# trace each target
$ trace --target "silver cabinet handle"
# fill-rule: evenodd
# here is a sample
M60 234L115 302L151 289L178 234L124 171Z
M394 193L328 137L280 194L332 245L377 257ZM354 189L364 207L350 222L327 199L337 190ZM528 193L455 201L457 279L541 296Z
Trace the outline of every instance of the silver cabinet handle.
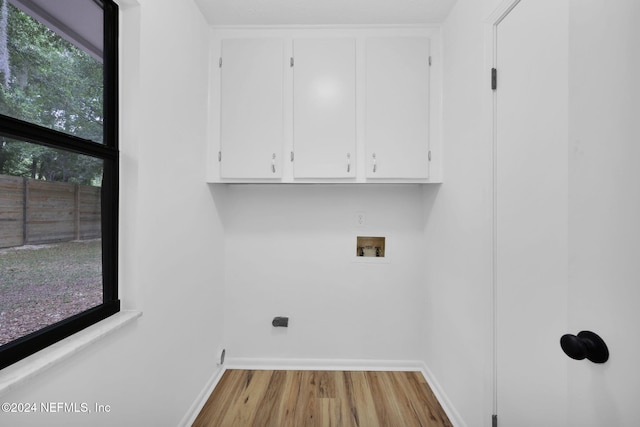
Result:
M276 155L277 154L273 153L272 158L272 165L271 163L272 169L272 173L274 173L276 172L276 168L275 163Z
M373 162L373 173L376 173L377 171L377 165L376 154L374 153L372 154Z
M347 173L350 173L351 165L351 157L350 153L347 153Z

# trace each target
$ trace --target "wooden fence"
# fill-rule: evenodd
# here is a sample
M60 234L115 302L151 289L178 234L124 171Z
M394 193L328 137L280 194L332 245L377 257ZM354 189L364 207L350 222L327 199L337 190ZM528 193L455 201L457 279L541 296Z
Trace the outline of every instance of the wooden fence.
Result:
M90 239L101 237L101 188L74 184L44 181L12 176L0 175L0 248L26 245Z

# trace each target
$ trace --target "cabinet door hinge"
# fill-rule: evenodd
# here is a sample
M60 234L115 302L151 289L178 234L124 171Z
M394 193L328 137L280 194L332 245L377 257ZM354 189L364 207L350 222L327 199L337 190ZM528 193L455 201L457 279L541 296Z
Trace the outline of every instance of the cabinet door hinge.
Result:
M497 88L497 70L496 68L492 68L491 71L491 88L492 90L496 90Z
M220 57L219 60L219 68L223 67L222 66L222 57Z
M290 57L290 67L294 67L294 58L292 57Z
M432 157L431 151L429 149L428 154L428 161L431 161Z
M290 161L293 162L294 160L294 153L292 150L290 153Z
M498 419L496 414L492 415L492 427L498 427Z
M429 56L428 61L428 65L431 66L432 64L432 58L433 57Z
M218 161L221 162L222 155L220 150L218 153Z

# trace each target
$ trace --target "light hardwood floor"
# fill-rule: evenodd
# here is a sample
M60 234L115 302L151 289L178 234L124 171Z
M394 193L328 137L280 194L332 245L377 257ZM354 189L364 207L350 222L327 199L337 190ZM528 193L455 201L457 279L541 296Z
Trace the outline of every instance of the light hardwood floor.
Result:
M411 427L416 426L443 427L452 425L420 372L305 371L263 370L227 370L222 377L194 423L193 427L307 427Z

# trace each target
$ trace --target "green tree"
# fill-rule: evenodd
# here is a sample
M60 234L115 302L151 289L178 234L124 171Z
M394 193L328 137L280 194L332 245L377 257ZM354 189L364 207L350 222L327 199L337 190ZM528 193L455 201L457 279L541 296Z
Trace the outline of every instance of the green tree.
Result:
M100 143L103 141L103 68L101 63L12 5L7 5L7 0L0 0L7 11L6 25L0 27L6 31L6 58L0 58L0 64L7 63L8 67L0 67L0 74L5 84L0 84L0 113L23 120ZM101 179L102 163L92 158L3 137L0 141L0 173L46 180L94 184ZM0 34L0 55L3 55L2 42L3 34Z

